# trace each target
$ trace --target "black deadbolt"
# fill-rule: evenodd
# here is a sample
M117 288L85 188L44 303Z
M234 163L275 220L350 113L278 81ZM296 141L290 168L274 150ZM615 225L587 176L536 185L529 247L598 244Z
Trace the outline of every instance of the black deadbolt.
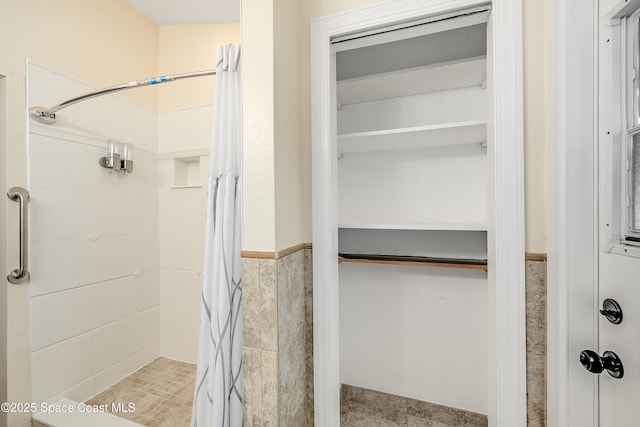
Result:
M600 312L607 320L613 324L620 324L623 319L623 315L621 307L618 302L613 299L605 299L603 302L603 307Z

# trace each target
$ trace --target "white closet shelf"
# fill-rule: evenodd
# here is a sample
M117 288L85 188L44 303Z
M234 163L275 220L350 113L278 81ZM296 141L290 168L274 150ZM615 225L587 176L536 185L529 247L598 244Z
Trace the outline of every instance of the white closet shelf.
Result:
M412 230L435 231L487 231L487 226L486 222L413 222L402 223L362 222L342 222L338 224L338 228L345 229L362 229L385 230Z
M477 120L473 121L456 122L422 126L389 129L342 134L338 135L338 152L343 153L369 152L376 151L391 151L445 146L464 145L476 143L482 143L486 141L486 121Z
M485 82L487 73L486 56L474 57L385 73L338 81L337 86L337 93L338 101L343 105L365 102L395 97L474 86L482 86Z

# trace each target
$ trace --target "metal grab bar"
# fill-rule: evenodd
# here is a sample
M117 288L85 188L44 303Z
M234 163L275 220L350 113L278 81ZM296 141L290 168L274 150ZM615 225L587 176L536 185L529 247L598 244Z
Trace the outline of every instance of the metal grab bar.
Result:
M28 260L29 245L28 228L28 211L29 193L26 189L19 187L13 187L7 192L7 196L12 200L20 203L20 227L19 250L19 268L12 271L7 275L7 280L13 284L19 284L29 280Z

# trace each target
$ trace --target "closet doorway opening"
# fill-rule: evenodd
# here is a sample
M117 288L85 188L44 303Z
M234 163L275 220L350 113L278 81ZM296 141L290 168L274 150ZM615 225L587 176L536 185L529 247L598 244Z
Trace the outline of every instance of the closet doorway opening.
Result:
M387 3L312 22L312 124L314 285L314 333L315 425L340 426L341 405L344 425L349 425L348 406L383 398L415 409L400 416L417 417L435 407L453 408L465 425L526 425L524 282L524 242L522 140L521 9L510 1L479 2L454 0L442 3L407 0Z

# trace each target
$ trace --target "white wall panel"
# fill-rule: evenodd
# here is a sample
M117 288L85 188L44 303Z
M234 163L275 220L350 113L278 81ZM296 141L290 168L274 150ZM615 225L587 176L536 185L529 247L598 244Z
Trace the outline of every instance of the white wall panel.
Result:
M32 379L33 399L76 396L85 399L102 390L101 386L114 383L159 355L159 276L157 271L159 258L158 172L156 151L158 146L157 113L116 97L103 97L59 112L59 123L51 126L30 123L29 143L32 240L32 280L29 285L31 322L30 329L33 362ZM29 105L51 105L63 99L93 89L73 79L31 63L29 67ZM109 137L134 144L134 173L124 176L100 167L97 160L106 153L106 141ZM75 372L65 372L66 356L71 362L68 369Z
M94 275L92 245L91 240L85 239L47 241L31 243L31 267L29 287L29 295L34 296L56 292L92 283Z
M92 348L93 336L87 333L32 353L31 358L32 396L33 402L41 402L91 377L92 373Z
M93 332L93 364L94 374L106 369L135 354L140 350L137 340L137 316L132 316L98 329Z
M340 348L341 382L347 384L482 413L487 412L487 274L482 271L382 265L362 265L343 263L340 267Z
M168 152L204 148L209 148L211 140L213 117L213 104L164 112L159 114L159 142L160 140L159 152L163 153Z
M81 334L92 330L92 289L88 286L78 288L32 298L30 309L30 326L33 331L31 338L31 350L35 351Z
M487 221L487 169L486 150L478 144L403 151L346 154L339 160L338 183L339 210L338 223L353 223L370 221L389 222L474 222L479 223Z
M190 271L186 271L163 269L160 274L161 305L168 305L199 310L201 305L202 286L203 276Z

